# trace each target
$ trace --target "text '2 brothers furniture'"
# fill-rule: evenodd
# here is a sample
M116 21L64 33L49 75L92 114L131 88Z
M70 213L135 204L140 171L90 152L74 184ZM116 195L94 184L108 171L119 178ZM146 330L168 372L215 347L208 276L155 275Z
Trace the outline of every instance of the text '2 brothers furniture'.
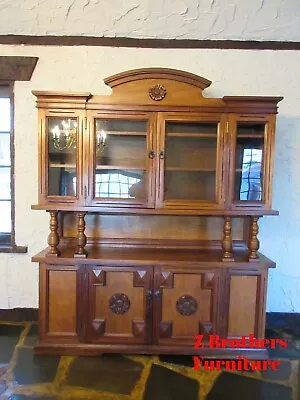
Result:
M37 99L39 126L39 202L31 208L50 212L49 247L32 258L40 264L40 339L35 351L40 354L80 354L91 355L105 352L199 354L224 358L244 354L250 357L260 357L264 350L239 348L211 349L207 347L209 335L219 335L223 338L238 338L252 334L259 339L264 337L268 269L275 266L273 262L258 252L258 221L261 216L279 214L271 208L272 171L277 104L282 97L249 97L227 96L221 99L204 97L202 92L212 82L193 74L171 69L151 68L124 72L105 79L113 94L98 96L85 93L33 92ZM196 334L204 335L205 349L194 349Z

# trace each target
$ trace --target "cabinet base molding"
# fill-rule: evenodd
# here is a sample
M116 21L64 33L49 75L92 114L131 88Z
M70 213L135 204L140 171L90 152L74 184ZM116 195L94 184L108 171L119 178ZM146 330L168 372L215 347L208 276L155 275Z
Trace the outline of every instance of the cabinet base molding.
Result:
M218 359L237 359L239 356L253 360L264 360L268 359L268 353L266 349L247 349L243 348L217 349L211 349L207 348L201 349L195 349L191 346L175 347L170 346L140 345L109 345L87 344L39 344L35 346L34 351L36 355L87 356L95 356L107 353L141 354L157 355L159 354L182 355L187 355Z

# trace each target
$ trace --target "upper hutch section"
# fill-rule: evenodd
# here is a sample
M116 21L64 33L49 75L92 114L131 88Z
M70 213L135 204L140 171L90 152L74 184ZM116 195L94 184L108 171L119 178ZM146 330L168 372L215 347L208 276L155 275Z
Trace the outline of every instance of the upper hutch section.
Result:
M277 104L283 97L225 97L218 99L204 97L202 91L211 84L210 80L182 71L160 68L150 68L124 72L105 79L105 83L112 88L112 94L107 96L96 96L85 93L34 92L39 110L39 204L32 208L52 210L93 211L108 213L223 215L259 215L276 213L271 208L272 161Z

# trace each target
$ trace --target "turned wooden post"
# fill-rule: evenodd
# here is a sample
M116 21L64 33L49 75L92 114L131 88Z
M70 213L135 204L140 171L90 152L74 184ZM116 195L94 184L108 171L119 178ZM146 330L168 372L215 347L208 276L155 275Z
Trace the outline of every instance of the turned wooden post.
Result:
M84 248L87 242L85 232L85 222L84 218L86 213L84 212L78 212L77 215L77 248L74 257L83 258L87 257L87 254L85 248Z
M50 233L48 237L48 246L49 244L47 256L52 256L56 257L60 254L57 247L59 243L58 226L58 220L57 215L58 217L58 212L56 211L49 211L50 215Z
M248 245L249 253L249 261L258 261L259 259L257 252L259 248L259 241L257 237L259 229L258 225L258 221L259 217L252 216L250 220L249 235L249 241Z
M231 218L225 215L224 220L223 232L222 247L223 253L222 257L222 261L234 261L234 259L232 253L232 244L231 225Z

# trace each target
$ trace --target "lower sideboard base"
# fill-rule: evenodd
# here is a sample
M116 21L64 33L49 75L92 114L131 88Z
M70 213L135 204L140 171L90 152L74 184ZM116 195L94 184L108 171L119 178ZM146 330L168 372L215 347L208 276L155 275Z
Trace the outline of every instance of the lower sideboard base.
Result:
M232 348L220 349L215 349L205 348L201 349L192 347L176 347L156 345L109 345L87 344L37 344L34 349L36 355L87 356L94 356L107 353L142 354L157 355L161 354L178 355L186 355L197 356L205 358L222 359L237 359L239 356L253 360L268 360L268 353L267 349Z

